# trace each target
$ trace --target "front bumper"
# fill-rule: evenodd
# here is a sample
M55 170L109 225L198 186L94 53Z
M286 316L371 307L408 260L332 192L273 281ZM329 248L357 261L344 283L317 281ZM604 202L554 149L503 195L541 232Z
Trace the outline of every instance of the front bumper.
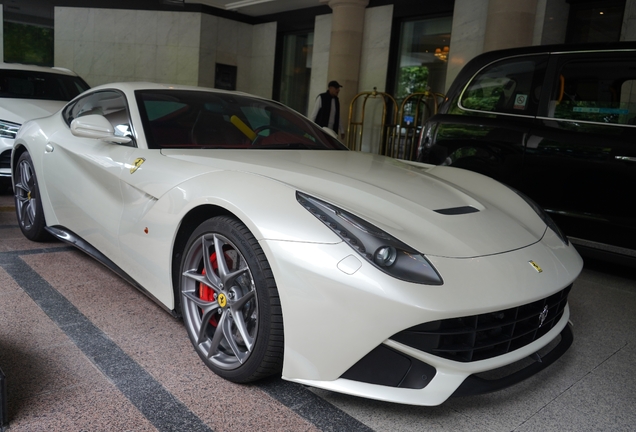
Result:
M429 286L403 282L384 274L358 258L347 244L310 244L295 242L260 241L269 258L279 290L283 312L285 335L284 379L334 391L380 400L417 405L438 405L456 392L469 394L475 390L458 390L468 377L509 365L531 356L559 337L569 321L569 307L565 303L559 319L549 331L532 342L501 355L476 361L455 361L428 353L391 339L395 335L420 324L505 310L535 302L554 295L570 286L582 269L582 260L572 246L566 246L549 230L541 241L525 248L497 255L463 259L427 256L445 280L444 286ZM347 371L379 347L384 347L429 366L417 369L427 379L422 389L413 377L410 389L343 378ZM543 269L540 274L529 261L538 262ZM563 337L562 350L567 348L567 337ZM475 380L471 378L465 386L470 387ZM529 370L536 373L536 367Z

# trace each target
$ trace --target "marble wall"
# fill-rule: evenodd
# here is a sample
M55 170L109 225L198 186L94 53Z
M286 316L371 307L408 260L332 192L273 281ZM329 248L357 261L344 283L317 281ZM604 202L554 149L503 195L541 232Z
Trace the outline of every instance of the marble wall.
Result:
M145 81L213 87L216 62L237 66L237 90L254 93L271 98L276 34L276 23L253 26L201 13L55 7L55 65L72 69L79 74L92 86L115 81Z
M373 87L377 87L378 91L385 91L388 69L387 69L390 45L391 28L393 17L393 5L366 9L362 42L361 62L357 92L372 91ZM328 77L329 54L331 38L332 14L317 16L315 20L314 33L314 39L309 100L306 115L311 113L316 97L327 89L327 83L331 80L338 80L338 77ZM376 121L381 115L381 106L370 104L368 114L370 121L365 123L369 128L364 131L363 151L377 151L378 146L381 120ZM343 119L348 119L349 106L341 106Z
M448 65L446 81L446 91L463 66L470 60L483 52L483 50L489 0L455 0L451 37L450 54L448 60Z
M538 0L533 41L532 45L560 44L565 42L567 24L569 13L569 4L563 0Z
M328 71L330 44L331 40L332 14L320 15L315 18L313 47L312 58L310 84L310 91L307 110L305 114L310 115L314 105L316 97L321 93L326 91L328 82L335 78L328 77Z
M625 9L621 34L620 41L636 41L636 0L626 0L626 4Z

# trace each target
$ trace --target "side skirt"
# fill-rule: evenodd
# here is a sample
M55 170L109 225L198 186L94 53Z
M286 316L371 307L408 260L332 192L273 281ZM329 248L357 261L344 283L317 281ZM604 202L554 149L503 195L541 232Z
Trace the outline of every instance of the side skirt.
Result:
M56 226L48 227L44 228L57 239L72 245L82 251L102 264L148 297L169 313L175 318L180 318L180 315L174 310L169 309L141 285L137 282L111 260L90 244L74 233L61 226Z

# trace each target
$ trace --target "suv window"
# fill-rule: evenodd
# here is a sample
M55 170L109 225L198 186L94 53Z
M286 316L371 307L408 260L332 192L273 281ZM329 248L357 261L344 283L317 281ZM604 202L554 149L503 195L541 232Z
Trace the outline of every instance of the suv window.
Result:
M466 110L529 116L535 116L536 114L547 61L547 55L536 55L538 56L521 57L501 60L491 64L482 69L470 82L462 94L459 103L460 107Z
M633 61L618 59L606 59L593 61L570 61L563 65L558 76L558 81L550 101L549 114L550 118L573 120L580 122L586 122L622 125L636 125L636 72Z
M0 97L7 98L33 99L44 100L69 101L90 87L80 78L76 76L52 73L33 71L0 69Z

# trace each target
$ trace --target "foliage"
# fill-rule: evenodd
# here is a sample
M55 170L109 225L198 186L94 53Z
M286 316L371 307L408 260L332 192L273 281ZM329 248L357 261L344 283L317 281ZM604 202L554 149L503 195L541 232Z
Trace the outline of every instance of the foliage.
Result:
M53 29L31 25L8 22L4 21L4 62L11 62L47 66L53 66L54 62L54 34Z
M399 69L398 88L396 97L398 100L402 100L412 93L423 92L427 90L427 85L429 73L428 67L424 66L412 66L408 67L403 67Z

